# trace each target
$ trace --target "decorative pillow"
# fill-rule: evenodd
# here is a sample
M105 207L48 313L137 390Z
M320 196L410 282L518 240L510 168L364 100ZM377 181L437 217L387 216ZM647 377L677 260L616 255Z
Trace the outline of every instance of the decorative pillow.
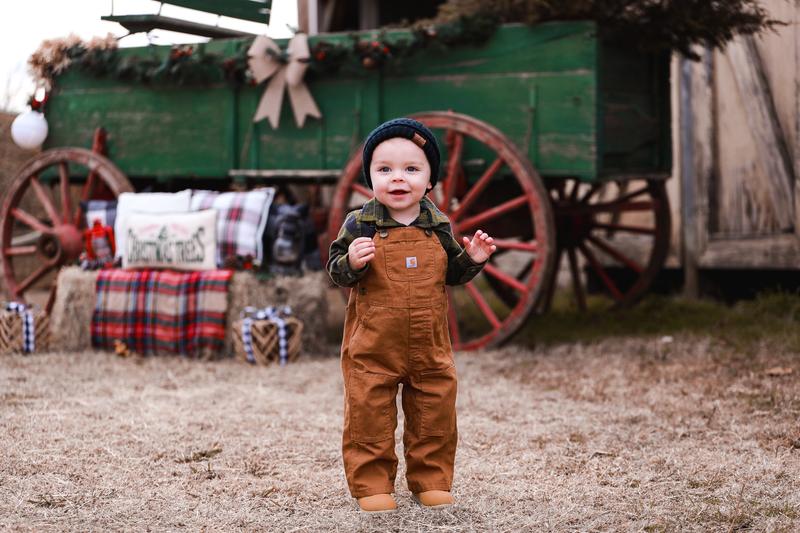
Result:
M251 191L218 193L214 191L194 190L191 199L191 207L192 211L211 208L218 210L217 229L217 261L220 266L228 258L252 256L254 264L260 265L264 258L262 237L265 229L270 208L275 192L275 188L264 188Z
M81 208L85 214L86 228L92 228L95 220L99 220L102 225L114 228L117 214L117 200L89 200L80 202Z
M132 214L127 216L125 248L122 254L122 264L124 268L169 268L187 270L211 270L216 268L216 226L217 214L214 209L190 213L184 213L164 215L144 214Z
M191 190L187 189L176 193L122 193L118 198L116 222L114 228L117 256L121 256L126 247L127 232L126 227L126 220L129 215L135 213L185 213L190 211Z

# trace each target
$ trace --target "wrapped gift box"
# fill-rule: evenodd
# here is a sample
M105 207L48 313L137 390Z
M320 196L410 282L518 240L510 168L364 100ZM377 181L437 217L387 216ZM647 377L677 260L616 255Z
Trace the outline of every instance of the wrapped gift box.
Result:
M0 311L0 354L19 353L31 353L44 351L48 348L50 339L49 324L49 316L41 309L28 307L14 302L3 305Z
M272 315L264 310L258 311L246 311L243 317L235 322L232 331L234 350L236 357L253 364L268 365L275 363L283 364L296 359L301 350L301 342L303 327L303 322L292 316ZM281 324L284 328L283 336L281 332Z

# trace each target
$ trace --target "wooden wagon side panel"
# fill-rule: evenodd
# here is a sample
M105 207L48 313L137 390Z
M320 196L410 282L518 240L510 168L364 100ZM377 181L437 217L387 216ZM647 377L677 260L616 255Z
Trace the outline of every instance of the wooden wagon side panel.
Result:
M237 94L222 82L199 89L191 85L182 86L154 83L149 85L139 82L94 77L75 70L71 70L56 80L55 87L48 104L47 113L50 129L45 148L70 146L91 147L93 134L97 127L104 127L108 134L108 155L123 172L132 178L163 178L178 177L226 178L229 169L237 167ZM204 46L209 53L233 54L234 41L211 41ZM163 57L170 52L170 47L154 47L145 48L145 53ZM120 58L142 55L142 48L123 48L119 50Z
M540 25L532 29L522 25L507 25L483 47L463 46L440 53L424 54L387 73L383 83L381 106L386 117L408 114L421 109L442 109L465 113L487 122L500 129L525 152L542 175L573 175L593 179L597 174L597 44L592 23L578 22Z

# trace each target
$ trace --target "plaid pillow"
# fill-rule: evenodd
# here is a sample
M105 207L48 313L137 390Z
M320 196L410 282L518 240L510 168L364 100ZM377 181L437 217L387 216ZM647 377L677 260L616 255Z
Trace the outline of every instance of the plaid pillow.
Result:
M264 258L262 238L266 225L269 211L275 192L275 188L263 188L251 191L219 193L215 191L197 190L192 191L191 211L215 208L218 212L217 221L217 264L222 265L227 258L252 256L254 264L260 265Z
M115 224L117 211L117 200L90 200L80 202L81 207L85 215L87 228L91 228L95 220L100 220L101 224L113 228Z

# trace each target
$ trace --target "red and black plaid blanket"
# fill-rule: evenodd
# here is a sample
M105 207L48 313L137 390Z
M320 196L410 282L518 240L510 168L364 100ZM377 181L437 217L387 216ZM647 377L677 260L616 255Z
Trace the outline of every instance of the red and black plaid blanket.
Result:
M96 302L91 328L93 346L104 349L113 349L115 340L123 341L127 348L140 354L173 353L194 356L218 356L224 349L228 283L232 274L232 270L220 270L193 272L159 271L150 270L132 271L109 269L100 271L96 283Z

